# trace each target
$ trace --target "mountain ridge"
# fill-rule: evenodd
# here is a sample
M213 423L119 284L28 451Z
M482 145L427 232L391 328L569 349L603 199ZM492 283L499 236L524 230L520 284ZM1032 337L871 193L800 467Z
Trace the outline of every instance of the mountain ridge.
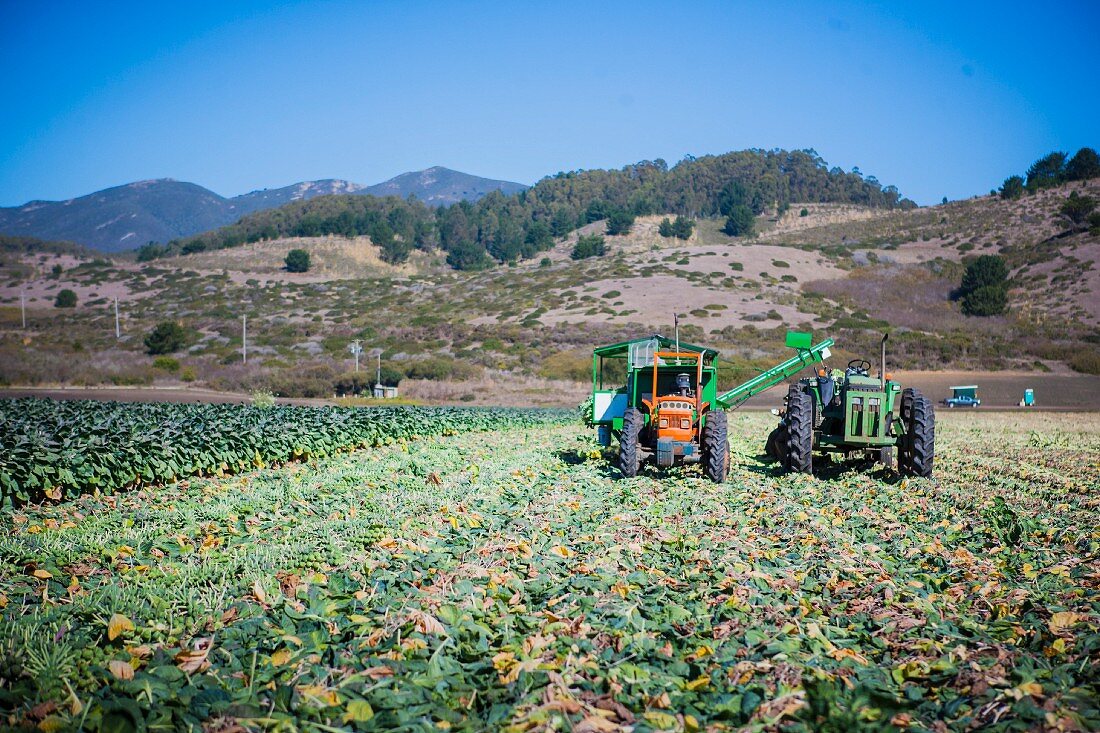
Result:
M0 234L75 242L106 253L126 251L150 242L164 242L217 228L234 222L243 216L296 201L334 194L414 196L433 206L444 205L463 200L475 201L492 190L513 193L527 188L523 184L471 175L438 165L424 170L408 172L370 186L340 179L323 179L299 182L278 188L258 189L236 196L224 197L198 184L171 178L156 178L130 182L73 198L55 201L35 199L18 206L0 208Z

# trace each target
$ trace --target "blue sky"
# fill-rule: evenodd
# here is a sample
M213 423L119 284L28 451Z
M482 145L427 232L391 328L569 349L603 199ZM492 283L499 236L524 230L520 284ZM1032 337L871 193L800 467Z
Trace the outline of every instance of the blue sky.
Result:
M0 1L0 205L17 205L31 199L65 199L134 180L167 177L199 183L225 196L329 176L373 184L399 173L435 165L527 183L564 169L612 167L659 157L668 161L747 148L815 148L830 164L859 169L924 204L985 193L1047 151L1100 146L1099 3L620 3L238 2L48 3Z

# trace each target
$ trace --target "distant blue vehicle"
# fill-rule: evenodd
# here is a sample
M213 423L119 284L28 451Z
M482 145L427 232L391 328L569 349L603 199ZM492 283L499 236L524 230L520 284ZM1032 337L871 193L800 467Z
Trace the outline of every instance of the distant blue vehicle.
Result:
M963 395L944 399L943 404L950 408L961 407L971 407L976 408L981 404L981 400L975 397Z

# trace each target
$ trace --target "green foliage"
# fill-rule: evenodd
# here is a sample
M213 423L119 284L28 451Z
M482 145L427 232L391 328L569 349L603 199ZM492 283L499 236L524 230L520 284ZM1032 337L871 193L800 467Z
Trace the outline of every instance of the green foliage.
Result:
M143 340L148 354L153 355L161 355L175 352L183 348L187 339L187 332L178 322L172 321L159 322L155 327Z
M468 379L476 375L477 369L470 364L447 357L430 357L430 358L414 361L406 367L405 374L408 378L438 381Z
M661 221L658 227L658 232L660 236L667 238L673 237L675 231L671 221L668 217L664 217Z
M551 266L553 261L548 257L543 257L539 263L539 268L547 268Z
M190 383L195 381L197 378L196 370L190 366L186 366L181 370L180 377L181 381Z
M234 473L273 464L321 458L354 448L384 445L399 439L552 423L561 418L555 411L463 408L382 408L372 409L277 406L270 392L255 391L251 406L234 405L32 400L0 400L0 504L37 502L56 491L66 498L93 491L109 493L132 486L166 482L189 476Z
M1088 196L1079 196L1077 192L1073 191L1065 202L1064 201L1059 210L1060 214L1068 219L1076 226L1080 226L1086 223L1090 215L1096 208L1096 201Z
M572 411L272 408L156 405L100 408L77 422L85 432L64 437L84 451L64 453L57 415L46 413L41 476L106 467L105 476L148 463L154 477L112 497L94 493L3 513L0 537L0 669L5 679L0 709L6 727L18 730L196 730L233 727L279 730L633 730L642 731L766 730L862 733L875 730L1008 731L1097 728L1095 596L1097 420L1089 415L969 415L937 426L937 478L897 481L889 472L825 466L816 478L780 476L757 456L774 421L766 414L740 413L729 435L738 481L712 489L692 466L625 480ZM158 461L192 464L186 481L162 483ZM0 441L7 440L10 411L0 408ZM143 420L146 409L174 424ZM96 433L107 423L132 429Z
M974 316L990 316L1002 314L1007 306L1007 289L1005 285L990 285L979 287L965 294L962 299L962 310L964 314Z
M1024 192L1024 179L1018 175L1014 175L1005 179L1000 189L999 194L1002 199L1009 200L1014 200L1020 198Z
M571 259L578 260L598 256L603 256L606 252L606 245L604 237L600 235L582 235L578 239L571 252Z
M475 203L464 201L436 210L414 199L352 195L323 196L248 215L235 224L182 241L172 242L162 250L148 249L143 256L150 257L228 247L279 236L296 237L376 235L380 223L392 230L394 241L382 235L377 242L413 242L420 249L443 248L451 265L458 269L482 269L496 262L511 262L532 257L552 247L554 239L592 222L608 218L608 234L626 233L636 216L663 211L683 216L728 217L737 204L759 214L772 204L782 213L792 200L852 203L887 208L913 208L913 202L901 198L896 188L879 184L875 179L829 167L814 151L753 150L687 159L670 168L662 161L645 161L619 169L564 172L545 178L526 191L508 196L495 190ZM403 247L385 255L398 262L403 255Z
M172 373L178 372L180 369L180 362L175 358L167 356L158 356L153 361L153 367L160 370Z
M609 235L620 235L629 233L635 221L635 216L628 211L621 209L615 209L610 212L607 219L606 232Z
M981 255L968 265L962 279L961 290L964 295L979 288L987 286L999 286L1007 280L1009 270L1004 258L998 255Z
M1066 160L1066 153L1057 151L1048 154L1034 162L1029 168L1026 175L1026 185L1028 189L1033 190L1052 187L1062 183L1065 179L1065 173L1064 168Z
M292 249L287 254L285 260L285 265L288 272L301 273L307 272L310 268L311 264L311 260L309 252L303 249Z
M1095 211L1088 215L1087 221L1090 234L1096 235L1100 235L1100 211Z
M751 209L744 205L736 205L731 210L723 227L722 231L730 236L739 237L737 236L751 237L754 233L755 221L753 213Z
M62 289L57 294L55 298L54 307L59 308L74 308L77 303L77 295L72 289Z
M1067 179L1072 181L1092 179L1100 176L1100 157L1094 149L1086 147L1080 149L1068 162L1065 167L1065 174Z
M679 215L673 223L672 228L672 232L675 237L682 240L688 240L692 235L695 225L695 221L686 217Z
M802 208L800 211L799 216L802 217L807 217L809 214L809 210L806 208Z

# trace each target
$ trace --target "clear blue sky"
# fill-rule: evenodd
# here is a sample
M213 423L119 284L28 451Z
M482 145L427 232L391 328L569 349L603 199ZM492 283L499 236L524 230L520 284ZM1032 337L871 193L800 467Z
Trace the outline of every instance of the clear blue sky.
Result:
M17 205L31 199L65 199L134 180L167 177L199 183L225 196L329 176L371 184L405 171L440 165L486 176L529 183L563 169L610 167L661 157L671 164L683 157L750 148L815 148L829 163L875 176L923 204L986 192L1045 152L1100 146L1100 3L813 3L502 2L498 3L360 2L0 2L0 205Z

